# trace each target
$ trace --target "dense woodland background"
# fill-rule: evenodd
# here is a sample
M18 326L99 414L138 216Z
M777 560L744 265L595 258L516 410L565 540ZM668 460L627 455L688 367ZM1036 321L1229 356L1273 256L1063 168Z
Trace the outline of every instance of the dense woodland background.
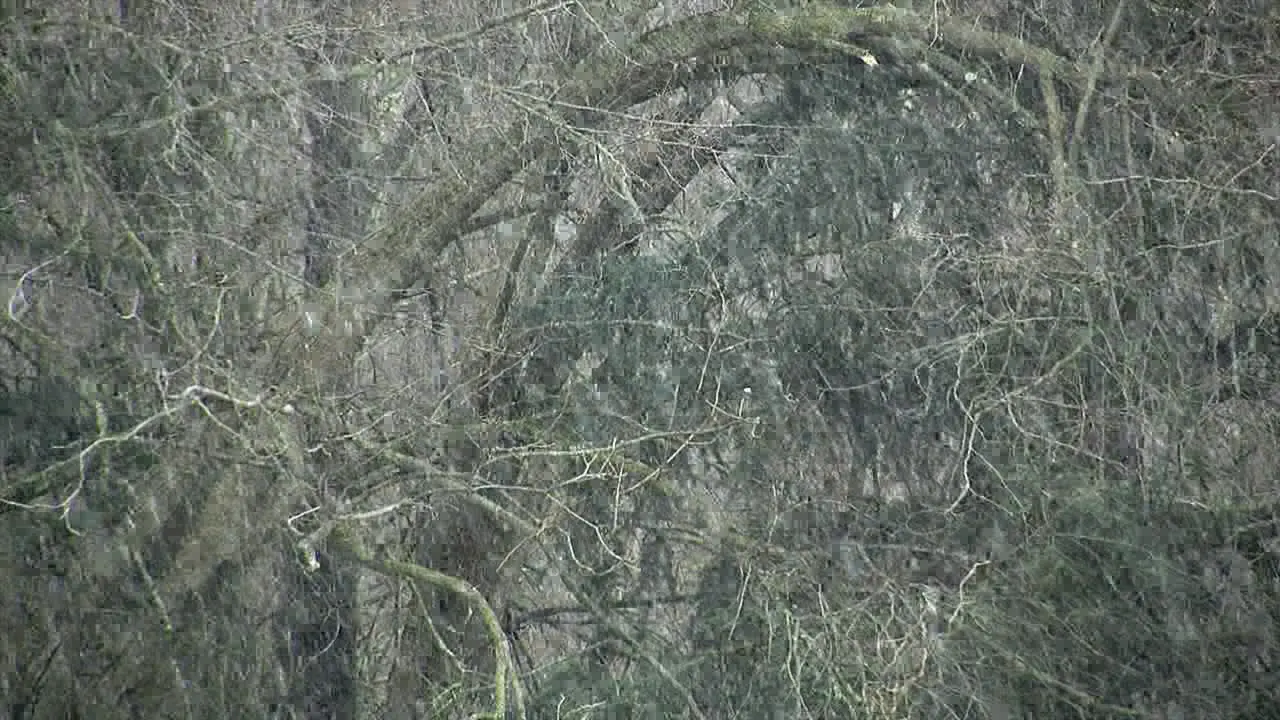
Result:
M1267 0L942 0L891 5L713 0L429 0L50 3L0 3L0 575L0 716L20 720L148 718L493 718L1242 719L1280 717L1280 4Z

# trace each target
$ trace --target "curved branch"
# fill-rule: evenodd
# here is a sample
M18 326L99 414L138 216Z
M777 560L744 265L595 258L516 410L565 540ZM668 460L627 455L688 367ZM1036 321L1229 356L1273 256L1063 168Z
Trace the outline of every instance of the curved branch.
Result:
M513 664L505 632L496 614L481 592L469 583L459 578L412 563L396 560L371 553L355 533L343 525L336 525L329 536L329 546L348 556L364 567L389 576L422 582L462 597L479 611L494 651L495 669L494 707L492 713L478 717L507 719L507 687L509 682L515 690L515 713L517 718L525 718L524 695L519 678L515 676Z
M699 58L723 63L725 54L737 54L744 62L737 72L766 72L769 53L752 53L758 48L779 45L801 49L834 48L857 54L860 50L847 41L860 37L940 38L945 44L1015 64L1030 64L1074 85L1083 86L1088 77L1074 63L1045 49L1005 34L976 29L955 20L940 24L909 11L892 7L848 8L815 1L797 12L757 11L744 18L732 10L695 16L647 34L622 51L607 49L585 62L570 76L555 101L559 107L578 111L629 106L654 96L689 76ZM463 155L472 161L455 176L440 182L412 200L384 226L365 238L360 249L365 277L385 280L384 288L394 292L411 289L420 281L425 265L456 241L467 222L499 188L523 170L546 158L555 148L556 127L544 126L513 152L510 140L527 131L523 122L486 139Z

